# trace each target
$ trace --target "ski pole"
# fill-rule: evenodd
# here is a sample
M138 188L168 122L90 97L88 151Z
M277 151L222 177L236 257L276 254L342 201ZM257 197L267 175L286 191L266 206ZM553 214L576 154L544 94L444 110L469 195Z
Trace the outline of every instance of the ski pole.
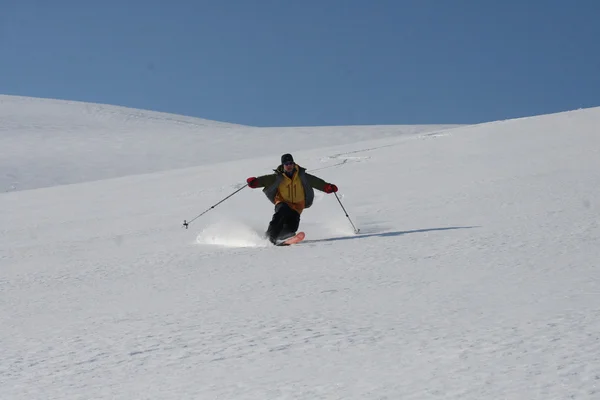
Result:
M334 192L334 194L344 212L346 216L350 222L354 230L354 233L357 234L360 232L360 229L357 229L354 225L347 212L341 202L337 194L337 193Z
M248 186L245 183L244 186L243 186L232 193L200 214L188 222L188 221L184 220L183 226L187 229L188 229L189 224L203 215L223 202L237 193L243 189Z

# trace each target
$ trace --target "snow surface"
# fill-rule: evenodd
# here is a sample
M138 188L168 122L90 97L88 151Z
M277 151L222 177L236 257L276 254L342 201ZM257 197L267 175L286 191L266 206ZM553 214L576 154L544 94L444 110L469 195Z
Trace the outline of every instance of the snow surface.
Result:
M455 125L413 125L389 127L384 126L313 128L255 128L170 114L99 104L0 95L0 192L30 189L68 184L204 165L282 153L289 149L310 149L333 145L406 134L430 132Z
M135 120L106 108L31 99L10 107L18 115L35 115L30 124L19 118L1 118L2 167L20 171L23 187L54 186L0 193L0 399L600 399L600 132L600 108L454 128L356 127L261 129L218 125L194 126L178 144L191 144L194 133L212 143L195 149L197 166L180 168L171 135L182 127L180 118L130 110ZM269 173L285 150L293 153L297 162L322 178L339 186L339 197L361 234L355 235L335 196L317 192L314 206L302 214L301 229L308 234L304 243L288 247L271 247L261 238L273 208L261 191L245 188L212 210L211 206L243 186L247 176ZM118 134L134 139L147 131L160 159L160 144L165 145L164 162L142 157L135 166L116 154ZM79 177L60 161L69 157L82 172L112 165L114 176L107 171ZM94 129L94 122L105 118L110 129ZM43 147L44 143L68 142L68 147ZM208 209L185 230L180 225Z

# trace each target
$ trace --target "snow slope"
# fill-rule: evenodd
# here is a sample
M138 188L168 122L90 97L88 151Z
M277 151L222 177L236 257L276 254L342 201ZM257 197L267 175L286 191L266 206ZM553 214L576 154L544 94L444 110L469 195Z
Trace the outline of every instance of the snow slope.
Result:
M284 128L254 128L170 114L100 104L0 95L0 191L12 191L60 185L196 166L277 153L289 148L304 149L404 134L435 131L453 125L427 125L384 127Z
M315 205L301 216L307 241L292 247L271 247L260 238L273 209L260 191L246 188L193 222L187 230L180 226L241 187L247 176L265 173L275 166L281 152L264 152L238 160L224 154L239 150L246 137L210 149L221 154L219 163L206 162L195 167L0 194L0 399L443 399L600 399L600 230L598 223L600 188L600 108L418 134L395 136L393 127L374 140L308 146L291 149L298 163L340 187L339 197L362 234L355 236L335 197L318 192ZM311 130L288 128L287 133L312 141ZM319 128L323 131L343 132L343 128Z

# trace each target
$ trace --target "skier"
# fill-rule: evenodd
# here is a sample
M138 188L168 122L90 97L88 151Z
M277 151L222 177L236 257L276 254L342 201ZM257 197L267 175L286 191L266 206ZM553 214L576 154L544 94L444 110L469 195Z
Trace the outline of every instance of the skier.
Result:
M307 173L305 169L295 163L291 154L283 154L281 158L281 164L275 169L273 174L247 178L248 187L255 188L264 187L263 191L267 197L275 206L275 211L269 224L266 235L273 245L295 235L300 223L300 215L305 208L309 208L312 204L314 199L314 188L329 194L338 191L337 186L326 182L320 178Z

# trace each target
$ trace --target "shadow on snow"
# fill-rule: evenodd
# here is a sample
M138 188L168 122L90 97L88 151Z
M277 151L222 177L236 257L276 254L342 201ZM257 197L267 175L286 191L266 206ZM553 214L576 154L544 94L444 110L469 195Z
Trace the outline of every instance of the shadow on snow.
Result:
M476 226L466 226L462 227L459 226L455 227L451 227L433 228L413 230L403 231L399 231L376 233L358 234L351 236L344 236L329 238L310 240L304 240L304 243L310 243L325 242L345 240L359 239L371 237L391 237L417 233L422 233L438 231L454 230L463 229L469 229L476 228Z

